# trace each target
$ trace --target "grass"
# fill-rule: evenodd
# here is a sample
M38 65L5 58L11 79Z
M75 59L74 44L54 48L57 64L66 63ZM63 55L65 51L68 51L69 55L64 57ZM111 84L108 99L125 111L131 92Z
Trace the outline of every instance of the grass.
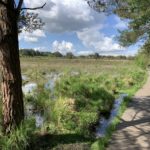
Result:
M97 123L102 114L108 116L115 99L121 93L127 93L132 96L143 84L146 79L146 72L140 68L131 60L122 60L80 59L60 59L45 57L22 57L21 60L22 74L27 76L29 78L23 83L34 82L38 83L38 89L34 91L33 95L25 96L25 104L31 103L37 110L44 111L45 122L43 126L38 128L35 133L31 125L31 133L36 135L31 141L33 142L28 143L30 135L26 137L26 130L30 128L29 126L21 127L9 137L2 137L0 141L6 141L5 143L1 142L0 145L7 147L11 143L15 143L17 147L19 143L20 143L26 147L30 144L31 149L73 149L90 149L90 144L92 149L97 150L103 150L107 144L111 136L111 135L119 121L117 117L109 128L105 138L96 140L94 134ZM44 87L48 80L47 75L52 73L62 73L61 78L56 82L56 86L54 90L55 100L52 100L50 90L46 90ZM128 99L121 106L118 116L120 116L127 105ZM19 136L23 137L18 140Z
M39 78L43 75L47 74L51 72L69 72L74 71L81 72L85 74L101 74L105 73L106 74L110 74L114 75L114 74L118 73L118 70L123 71L136 69L135 66L136 66L133 61L129 60L106 60L96 59L98 60L92 59L61 59L45 57L26 57L28 58L22 57L21 59L21 63L22 73L30 77L34 80L38 79Z
M32 138L33 140L33 135L32 135L35 129L35 125L34 120L27 120L23 122L22 123L19 128L16 129L9 134L9 136L0 135L0 149L5 150L23 150L27 148L27 145L28 147L30 143L29 143Z

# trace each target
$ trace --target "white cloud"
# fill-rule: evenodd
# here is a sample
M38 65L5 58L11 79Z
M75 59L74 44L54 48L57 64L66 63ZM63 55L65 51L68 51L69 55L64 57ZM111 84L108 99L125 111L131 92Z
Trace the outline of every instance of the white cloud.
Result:
M66 53L70 52L74 53L75 52L74 45L70 42L66 41L62 41L60 42L56 40L56 42L55 40L52 44L52 52L56 52L57 51L65 55Z
M42 37L46 37L45 33L44 32L44 31L38 29L32 32L27 32L23 30L21 34L19 35L19 39L22 40L24 40L26 42L38 42L38 39Z
M94 27L92 28L88 28L81 30L83 31L77 32L78 39L79 38L86 47L90 47L94 49L95 52L106 51L111 51L120 50L124 48L119 45L119 44L114 42L113 37L108 37L104 35L104 34L100 32L98 27Z
M36 51L45 52L46 52L49 50L45 47L37 47L33 49Z
M98 13L94 11L90 8L85 0L43 0L45 1L37 0L24 0L24 3L26 7L36 7L41 5L45 2L47 3L45 7L42 9L40 9L33 12L39 13L39 15L45 23L45 29L44 29L46 33L57 33L62 34L65 32L74 32L76 33L79 40L87 47L87 51L81 51L77 53L84 54L89 54L92 52L110 51L123 50L124 48L120 46L117 42L114 41L112 36L109 37L104 34L102 30L106 17L103 13ZM58 51L64 54L68 52L77 52L74 47L73 43L65 41L60 42L56 40L52 44L52 51ZM115 29L123 29L126 27L127 23L121 20L117 17L115 17L116 25L115 24ZM26 36L25 35L24 40L29 41L37 41L37 36L33 36L33 33ZM45 36L44 32L43 31L43 36ZM91 50L93 51L88 51Z
M75 54L78 56L82 55L83 56L87 56L93 54L93 51L79 51Z
M46 24L45 28L46 30L47 31L51 33L69 32L76 31L80 30L86 27L90 27L94 25L104 21L105 17L104 14L100 13L102 14L96 12L91 9L90 8L85 0L48 0L43 1L39 0L30 0L24 0L24 3L26 7L34 7L42 5L45 1L46 1L46 6L42 9L34 11L35 12L39 13L39 15Z
M119 29L123 30L121 29L126 29L128 26L128 22L119 18L118 16L115 16L115 19L116 23L115 28Z

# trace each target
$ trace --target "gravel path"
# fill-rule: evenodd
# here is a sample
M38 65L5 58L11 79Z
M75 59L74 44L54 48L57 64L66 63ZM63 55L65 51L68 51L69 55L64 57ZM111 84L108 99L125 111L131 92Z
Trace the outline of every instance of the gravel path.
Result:
M108 147L107 150L150 150L150 73L146 84L143 87L143 88L138 91L135 95L132 102L129 106L128 108L123 115L121 119L121 123L118 125L117 130L113 135Z

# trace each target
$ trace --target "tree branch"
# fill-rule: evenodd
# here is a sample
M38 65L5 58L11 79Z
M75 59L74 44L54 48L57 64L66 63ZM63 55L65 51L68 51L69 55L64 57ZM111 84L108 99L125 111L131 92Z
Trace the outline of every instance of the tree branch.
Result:
M45 7L46 3L42 4L44 5L38 7L32 8L21 8L21 12L23 10L34 10L41 9Z
M20 11L23 4L23 0L20 0L17 8L17 11Z

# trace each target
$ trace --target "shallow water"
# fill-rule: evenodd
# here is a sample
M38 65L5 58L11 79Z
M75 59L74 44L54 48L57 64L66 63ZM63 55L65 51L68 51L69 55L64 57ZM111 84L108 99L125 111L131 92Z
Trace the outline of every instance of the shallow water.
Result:
M54 99L56 98L54 93L54 89L56 84L56 81L60 79L60 77L64 74L58 73L52 72L54 73L52 73L48 75L47 76L48 81L45 85L45 88L49 90L50 90L51 96L51 97L49 98Z
M37 87L37 84L35 83L28 83L26 84L22 87L22 89L24 94L29 94L33 92L33 89L34 91Z
M55 85L56 81L58 78L58 76L54 76L54 77L49 79L47 83L45 84L45 88L48 89L50 89L51 92L55 91L54 90Z
M118 113L120 107L125 97L127 97L127 94L121 94L119 98L115 100L114 105L112 110L111 111L110 116L107 120L105 117L101 117L99 121L99 125L96 130L96 136L97 138L102 137L104 137L106 133L107 129L112 122L114 120Z
M35 110L34 106L31 104L26 104L26 115L27 119L29 116L29 118L31 117L35 118L36 127L41 127L44 123L44 118L42 114L42 113L37 110Z
M28 80L28 77L26 75L22 75L22 79L23 81Z
M34 115L36 122L36 127L42 127L42 126L44 123L44 119L43 115L39 112L40 113L35 113Z
M35 118L36 123L36 127L41 127L44 123L44 117L42 113L40 111L36 110L32 104L26 104L26 117L31 117ZM47 83L45 84L45 88L48 89L50 89L51 94L54 98L54 89L56 81L57 80L58 80L61 74L55 73L51 73L51 74L46 76L47 79L49 79ZM23 86L22 89L24 94L32 94L33 90L37 89L37 84L32 82L33 83L28 83ZM28 78L26 76L22 76L22 79L25 80Z

